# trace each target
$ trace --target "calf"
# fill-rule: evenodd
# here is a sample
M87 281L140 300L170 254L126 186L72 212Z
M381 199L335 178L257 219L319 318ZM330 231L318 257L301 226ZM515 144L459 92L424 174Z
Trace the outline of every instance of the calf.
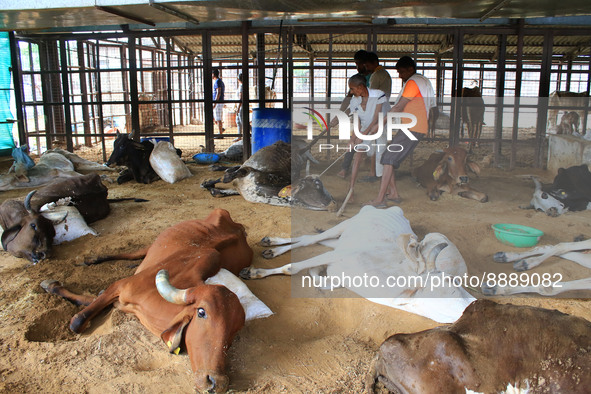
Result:
M132 179L139 183L147 184L158 179L158 176L150 164L150 156L154 147L153 143L149 141L137 142L132 139L132 135L117 133L112 154L106 163L107 166L120 165L127 166L127 169L121 172L117 180L119 184L132 180Z
M11 200L4 201L0 206L0 225L4 231L2 232L1 241L3 249L14 256L27 259L35 264L44 259L50 254L55 232L54 227L52 222L39 214L38 210L32 210L30 202L35 191L31 191L25 198L24 203L19 201Z
M550 216L557 216L567 211L579 211L591 209L591 173L587 165L583 164L578 166L573 166L565 169L561 167L551 185L542 185L538 180L534 179L536 186L533 197L529 206L521 207L525 209L532 208L543 211Z
M534 193L529 205L525 206L519 206L519 208L524 209L533 209L544 212L549 216L556 217L566 212L568 209L565 208L564 204L544 191L542 189L542 185L540 181L536 178L532 177L533 182L534 180L535 188Z
M235 335L245 324L245 312L237 296L225 286L205 284L206 279L212 277L223 268L235 275L252 262L253 253L246 240L246 234L243 226L233 221L227 211L217 208L205 220L191 220L180 223L163 231L150 246L135 252L112 256L97 257L93 263L117 259L144 259L133 276L115 282L96 298L73 295L55 281L43 281L42 286L48 292L64 296L74 302L87 306L71 319L70 327L75 333L84 331L91 319L112 304L123 311L133 313L139 318L140 322L167 344L171 352L178 352L178 347L188 352L194 374L196 389L212 392L222 392L227 390L229 380L225 373L227 353Z
M419 183L427 189L427 194L432 201L436 201L440 197L441 193L446 192L459 195L459 196L476 200L480 202L488 202L488 196L481 192L474 190L468 185L469 179L467 173L468 169L478 175L480 172L480 167L475 163L468 160L466 150L459 147L445 148L442 152L435 152L420 166L412 170L412 175L416 178Z
M591 173L586 163L578 166L573 166L565 169L560 168L552 184L548 189L548 193L558 200L562 202L569 211L578 211L590 209L591 197Z
M591 322L553 310L525 306L501 305L488 300L478 300L468 307L460 319L452 325L410 334L397 334L390 337L381 345L366 381L368 391L373 393L379 383L393 393L464 393L470 390L489 393L503 392L509 385L539 393L588 393L591 386Z
M572 134L578 135L578 130L580 123L580 115L576 112L572 111L566 113L562 116L561 121L557 129L557 134L561 134L574 135Z
M461 286L446 286L447 278L465 275L467 271L466 264L456 246L443 235L438 233L428 233L421 242L414 233L400 208L395 206L385 210L365 205L357 215L320 234L303 236L293 239L266 237L261 242L264 246L282 245L264 252L263 257L272 258L295 248L319 243L334 249L329 252L301 261L270 269L249 267L242 270L241 276L246 279L262 278L273 274L294 275L308 268L310 282L327 287L345 287L370 301L418 314L440 322L453 322L461 315L466 306L474 300ZM356 284L359 278L367 278L371 284L361 285ZM406 282L388 283L393 278L401 278ZM441 277L441 286L432 286ZM302 288L307 279L302 278Z

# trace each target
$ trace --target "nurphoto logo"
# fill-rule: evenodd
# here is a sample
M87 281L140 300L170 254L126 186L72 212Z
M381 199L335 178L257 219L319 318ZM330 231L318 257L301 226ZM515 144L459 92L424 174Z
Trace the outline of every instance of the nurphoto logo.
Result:
M376 133L372 134L364 134L359 131L359 117L357 113L353 113L351 118L343 111L336 109L323 109L322 111L325 115L334 116L338 119L338 139L342 141L350 141L352 128L354 136L364 142L355 145L346 147L328 143L322 143L318 144L319 151L334 150L345 150L359 152L367 152L372 149L383 150L387 150L391 152L399 152L403 150L403 146L399 144L389 144L377 141L391 141L394 132L400 130L405 133L410 140L416 141L418 139L408 130L417 124L417 119L415 115L409 113L399 112L388 112L384 123L384 114L380 112L378 115L378 129ZM314 121L319 125L321 129L328 130L328 124L322 113L309 107L305 107L300 111L309 110L302 113L308 116L307 125L307 140L314 140L313 129ZM386 132L385 139L381 138Z

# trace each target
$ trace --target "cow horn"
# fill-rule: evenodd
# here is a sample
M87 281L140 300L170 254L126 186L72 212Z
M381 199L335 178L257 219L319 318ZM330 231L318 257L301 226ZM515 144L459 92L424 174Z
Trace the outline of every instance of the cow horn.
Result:
M432 248L428 256L427 257L427 262L428 266L434 266L437 257L442 250L448 246L448 245L449 244L444 242L439 244Z
M187 304L186 299L187 294L187 290L181 290L174 287L170 284L169 279L169 274L167 270L160 270L157 274L155 280L157 289L160 295L166 300L172 303L179 304Z
M34 190L27 194L24 201L24 206L26 210L30 213L32 213L32 208L31 210L30 202L32 197L36 192L36 190Z

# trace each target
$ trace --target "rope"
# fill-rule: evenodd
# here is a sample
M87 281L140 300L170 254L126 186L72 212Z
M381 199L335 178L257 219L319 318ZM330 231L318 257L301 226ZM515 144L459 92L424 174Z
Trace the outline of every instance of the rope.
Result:
M334 165L339 160L348 152L345 152L340 156L322 172L319 176L320 177Z

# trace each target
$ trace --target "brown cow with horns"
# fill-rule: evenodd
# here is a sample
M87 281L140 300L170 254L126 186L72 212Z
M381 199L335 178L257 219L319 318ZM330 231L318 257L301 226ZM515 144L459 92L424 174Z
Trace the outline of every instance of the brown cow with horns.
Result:
M243 225L234 222L226 210L216 209L205 220L191 220L180 223L163 231L150 246L132 253L99 257L86 264L93 264L111 260L132 260L144 258L133 276L115 282L97 297L75 295L62 287L59 282L52 280L44 281L41 285L47 292L61 296L85 308L71 319L70 328L75 332L82 332L92 318L113 303L124 312L134 313L151 332L161 337L173 353L179 348L187 351L194 374L196 389L214 392L227 391L229 380L225 373L227 352L236 334L245 324L245 312L237 296L224 286L204 284L205 280L224 268L236 275L251 264L253 253L246 240L246 234Z
M432 201L438 200L441 194L445 192L467 198L476 200L483 203L488 201L488 196L484 193L478 191L470 187L467 172L470 171L478 175L480 172L480 168L476 163L472 162L468 159L466 150L460 147L452 147L444 149L442 152L436 152L430 155L426 162L420 166L412 170L412 176L416 178L419 183L427 189L427 194Z

